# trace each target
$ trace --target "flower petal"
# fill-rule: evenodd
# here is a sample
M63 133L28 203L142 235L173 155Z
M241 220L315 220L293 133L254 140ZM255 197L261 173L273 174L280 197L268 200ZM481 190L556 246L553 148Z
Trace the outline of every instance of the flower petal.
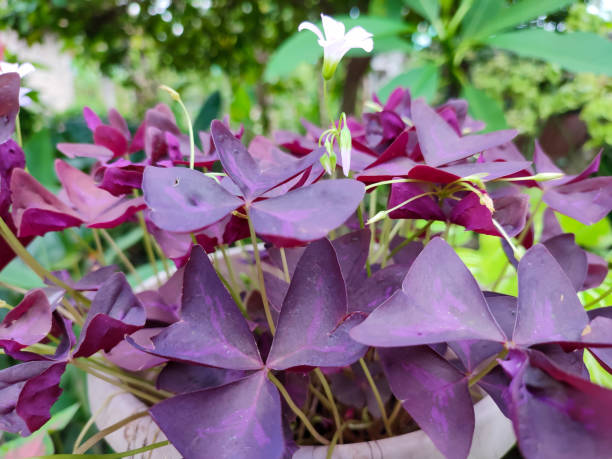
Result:
M298 31L300 32L303 30L308 30L316 34L319 40L320 41L324 41L325 39L320 29L314 24L310 22L306 21L303 21L298 27Z

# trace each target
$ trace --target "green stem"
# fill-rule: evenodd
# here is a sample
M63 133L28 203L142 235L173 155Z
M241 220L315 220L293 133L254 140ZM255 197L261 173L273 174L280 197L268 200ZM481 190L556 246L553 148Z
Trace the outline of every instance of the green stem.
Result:
M599 302L604 299L611 294L612 294L612 286L609 288L596 298L585 305L583 307L588 308L595 305Z
M216 265L216 258L214 258L215 262L215 270L218 276L227 289L231 296L234 301L237 305L245 319L249 320L248 312L244 303L238 292L234 288L230 282L225 278Z
M335 447L342 435L342 433L346 426L346 424L342 424L340 428L335 432L331 442L328 447L326 455L326 459L332 459Z
M248 220L247 218L255 260L262 301L266 318L271 333L274 337L276 329L270 310L270 308L264 282L263 270L261 265L261 261L255 232L248 208L246 210Z
M416 238L419 237L426 232L433 223L433 221L429 221L425 226L408 238L403 241L391 251L388 257L391 258L394 256L402 249Z
M283 247L281 247L280 250L281 258L283 269L284 278L287 283L290 283L290 277L286 255L285 251Z
M166 279L169 279L171 276L170 268L165 254L164 255L163 251L157 242L153 239L152 241L153 247L159 258L161 259L165 274L166 274Z
M156 388L151 382L142 380L133 376L127 374L118 368L114 368L92 359L87 360L87 364L95 368L119 379L125 382L139 387L150 392L154 395L163 398L169 398L176 395L170 392Z
M139 284L143 284L145 282L143 280L136 270L134 266L127 257L121 248L118 246L114 240L106 230L100 228L100 233L112 248L116 255L120 258L122 262L125 266L133 275L136 280Z
M319 380L320 381L331 407L332 415L333 415L337 430L340 431L342 427L342 423L337 406L335 402L334 397L328 382L325 377L320 368L315 368L314 372Z
M389 436L393 435L390 423L386 413L385 407L382 398L364 359L360 357L359 362L371 388L375 398L380 411L381 415L386 431Z
M525 238L528 233L531 226L534 220L539 209L543 202L541 198L540 198L537 203L534 209L531 213L528 220L527 221L524 228L521 232L517 238L517 244L521 245Z
M233 266L231 260L227 254L226 250L224 245L220 245L220 250L227 268L230 282L236 292L239 292L239 287L234 273Z
M102 246L98 230L94 228L93 227L92 231L98 255L98 258L102 265L106 265L106 263Z
M138 212L137 217L139 221L140 226L143 232L143 238L145 250L150 264L153 270L157 283L158 287L160 287L162 283L157 266L157 264L153 250L150 235L146 226L145 219L142 212Z
M16 141L20 148L23 148L23 142L21 129L20 122L20 118L19 113L18 113L15 119L15 125Z
M145 411L138 412L108 427L101 430L97 433L91 437L85 442L76 450L76 454L83 454L93 446L108 435L118 430L133 421L148 415L148 410L143 410Z
M400 400L397 400L391 413L389 417L389 424L392 426L400 412L402 407L402 404Z
M488 365L475 375L469 379L468 386L471 387L476 384L499 364L498 360L505 358L508 353L508 349L505 348L492 358Z
M277 388L287 403L290 408L300 419L303 423L306 428L317 441L322 444L327 445L330 443L328 440L319 434L310 422L306 416L295 403L294 403L289 394L283 385L272 373L273 372L268 372L268 377L270 380Z

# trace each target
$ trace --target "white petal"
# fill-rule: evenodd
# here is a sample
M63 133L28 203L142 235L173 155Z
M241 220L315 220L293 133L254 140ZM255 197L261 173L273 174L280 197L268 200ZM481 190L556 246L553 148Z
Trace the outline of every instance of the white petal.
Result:
M350 170L351 152L351 148L347 149L341 149L342 170L345 177L349 177Z
M318 38L320 43L325 40L322 33L318 27L314 24L310 22L306 21L303 21L298 27L298 31L307 30L308 30L316 34Z
M0 73L7 73L18 72L19 65L15 63L1 62L0 63Z
M345 27L343 23L335 20L331 17L323 14L321 15L323 28L325 34L325 38L327 42L332 42L343 39L345 32Z
M27 94L32 91L30 90L32 89L20 87L19 98L19 105L23 107L29 106L32 102L32 100Z
M349 45L349 49L354 48L362 48L367 52L371 52L373 48L373 43L372 34L368 32L360 26L353 27L346 35L345 40L348 47Z
M21 78L22 78L31 73L35 71L35 70L34 66L30 63L25 63L21 65L20 65L18 69L18 72Z
M329 43L324 46L324 60L334 64L337 64L348 51L350 49L343 40L338 40L333 42Z

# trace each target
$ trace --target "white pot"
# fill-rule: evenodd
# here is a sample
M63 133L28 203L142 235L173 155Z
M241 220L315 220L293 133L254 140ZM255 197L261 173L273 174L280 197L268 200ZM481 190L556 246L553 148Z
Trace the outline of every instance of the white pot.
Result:
M337 445L334 450L333 459L444 459L442 455L423 431L416 431L407 434L385 439L360 443ZM500 458L515 444L515 437L511 422L501 413L491 398L487 396L475 405L476 420L472 446L469 459L491 459ZM150 417L144 417L133 421L117 431L107 436L106 440L115 451L120 452L138 448L167 439ZM96 419L96 426L101 430L133 414L147 409L145 404L129 393L123 393L112 398ZM116 386L88 374L88 395L91 412L95 414L110 396L119 391ZM151 451L133 456L137 459L181 459L181 455L173 446L169 445ZM303 446L294 454L293 459L326 459L327 446Z

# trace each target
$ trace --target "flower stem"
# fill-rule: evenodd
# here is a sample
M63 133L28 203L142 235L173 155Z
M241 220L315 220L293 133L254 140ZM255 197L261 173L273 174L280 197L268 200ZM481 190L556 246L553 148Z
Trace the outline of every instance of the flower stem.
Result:
M143 212L138 212L137 215L138 220L143 233L143 240L146 253L150 264L153 270L159 288L162 284L157 267L157 263L155 257L152 246L150 235L147 228Z
M505 358L508 353L508 349L504 347L504 349L494 356L492 360L479 372L475 375L469 379L468 386L471 387L476 384L499 364L498 360Z
M384 425L388 435L391 436L393 435L390 423L386 413L385 407L382 398L373 378L370 372L364 359L360 357L359 362L373 393L379 408Z
M314 372L321 383L327 398L330 404L333 417L338 431L341 431L342 427L342 423L337 406L335 402L334 397L329 384L326 379L320 368L315 368Z
M225 263L228 271L229 280L232 285L234 290L238 293L239 291L239 286L236 279L234 272L233 267L231 260L228 255L223 244L219 246Z
M92 227L92 231L95 243L99 261L102 265L106 265L106 263L102 246L98 230Z
M76 454L83 454L93 446L108 435L118 430L133 421L148 415L148 410L144 410L127 417L120 421L106 428L101 430L97 433L91 437L85 442L76 450Z
M306 416L300 409L293 401L285 388L282 384L272 373L273 372L268 372L268 377L270 380L277 388L287 403L290 408L300 419L303 423L306 428L317 441L322 444L327 445L331 442L319 434L310 422Z
M125 382L139 387L150 392L154 395L164 398L169 398L175 395L170 392L161 389L157 389L151 382L142 380L138 378L129 375L120 369L112 367L92 359L86 361L91 366L112 376L114 376Z
M270 331L273 336L275 335L276 328L271 315L269 303L265 287L263 272L256 236L248 208L246 210L248 219L248 223L256 265L258 279L262 301L266 318Z
M108 243L111 247L115 253L121 260L126 267L133 275L139 284L145 283L141 277L136 270L134 266L127 257L123 251L116 243L107 231L103 229L100 229L100 233Z
M21 129L20 122L20 118L19 113L18 113L15 119L15 125L16 141L20 148L23 148L23 142Z
M88 420L79 433L75 441L73 449L72 454L75 454L84 438L87 432L93 424L97 418L108 406L114 397L126 393L123 391L117 391L107 397L98 409L92 415Z
M583 306L586 308L588 308L595 305L599 302L604 299L611 294L612 294L612 286L609 288L600 295L593 300Z
M287 283L290 283L290 276L285 251L283 247L281 247L280 250L281 258L283 269L284 278Z

